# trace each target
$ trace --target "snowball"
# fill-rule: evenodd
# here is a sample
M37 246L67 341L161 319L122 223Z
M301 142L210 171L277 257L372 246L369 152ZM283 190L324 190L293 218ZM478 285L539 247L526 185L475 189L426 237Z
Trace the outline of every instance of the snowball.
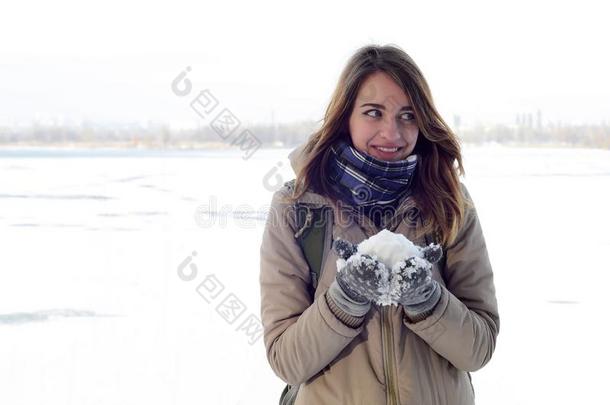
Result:
M390 269L407 258L415 256L421 257L420 249L402 234L394 233L385 229L358 244L358 252L362 254L367 254L378 259L380 262L384 263L386 267Z

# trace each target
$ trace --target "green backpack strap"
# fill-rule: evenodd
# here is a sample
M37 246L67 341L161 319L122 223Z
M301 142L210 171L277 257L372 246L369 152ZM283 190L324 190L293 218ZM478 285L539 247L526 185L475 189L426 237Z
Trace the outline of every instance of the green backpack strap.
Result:
M300 387L300 385L291 385L287 384L283 390L280 397L279 405L293 405L296 399L296 397Z
M322 259L325 244L326 232L326 226L329 218L328 211L331 207L312 207L308 205L297 202L295 205L297 228L298 230L295 236L304 254L306 260L309 266L312 283L311 287L314 293L317 288L321 273Z

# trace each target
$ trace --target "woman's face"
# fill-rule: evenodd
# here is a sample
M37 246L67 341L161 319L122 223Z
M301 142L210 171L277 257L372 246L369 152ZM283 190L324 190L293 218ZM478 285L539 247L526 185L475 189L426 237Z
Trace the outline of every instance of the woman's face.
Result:
M378 71L368 76L362 83L349 119L349 129L353 145L358 150L381 160L392 161L406 159L413 151L417 141L419 129L416 124L413 110L409 98L398 84L385 72ZM379 147L390 148L383 150Z

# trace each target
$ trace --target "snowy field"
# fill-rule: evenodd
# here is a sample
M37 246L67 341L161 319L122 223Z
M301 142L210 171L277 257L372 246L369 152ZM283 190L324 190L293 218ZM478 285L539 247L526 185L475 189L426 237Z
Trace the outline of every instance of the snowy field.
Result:
M14 405L251 404L276 404L284 383L274 375L266 361L262 339L256 330L259 314L259 250L266 211L275 185L293 178L287 159L288 150L259 150L247 161L236 151L162 154L149 152L66 153L0 151L0 404ZM551 404L602 403L607 396L607 366L610 360L607 295L610 267L606 254L610 249L610 151L575 149L520 149L491 146L465 148L466 182L477 206L493 266L501 319L497 349L491 363L473 375L478 404Z

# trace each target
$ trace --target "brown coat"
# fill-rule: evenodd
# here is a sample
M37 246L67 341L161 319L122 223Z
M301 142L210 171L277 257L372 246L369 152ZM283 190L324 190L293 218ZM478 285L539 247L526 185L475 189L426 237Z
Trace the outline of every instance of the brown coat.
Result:
M442 296L430 317L416 323L409 322L400 306L380 307L373 305L360 328L352 328L340 321L328 307L324 294L335 277L337 256L328 243L322 256L323 270L313 302L307 290L311 281L307 263L294 236L297 231L293 209L284 199L290 192L286 185L273 195L260 252L261 316L268 361L278 377L290 384L302 384L294 405L350 404L375 405L379 404L398 405L474 404L474 394L469 372L480 369L492 358L499 329L499 318L492 272L481 227L475 209L470 209L454 243L444 247L444 258L433 266L433 276L442 286ZM356 244L380 231L368 218L358 221L332 203L328 198L308 191L300 200L317 206L326 205L333 207L332 239L341 238ZM401 233L418 245L424 245L425 241L413 238L419 223L411 199L407 198L399 206L393 220L387 227L390 231ZM289 155L295 173L303 159L301 146ZM468 196L467 189L462 185L462 191Z

